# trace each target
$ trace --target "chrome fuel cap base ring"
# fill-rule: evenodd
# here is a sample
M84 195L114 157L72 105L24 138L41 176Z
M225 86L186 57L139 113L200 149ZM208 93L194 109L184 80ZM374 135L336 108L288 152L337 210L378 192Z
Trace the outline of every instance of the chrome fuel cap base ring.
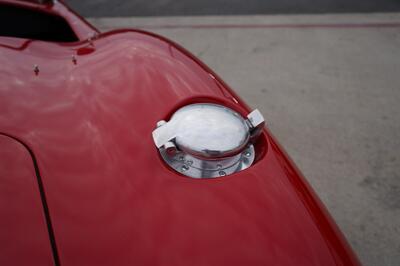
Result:
M176 171L186 176L194 178L215 178L229 175L247 168L254 162L255 154L254 146L250 143L242 152L234 156L219 160L204 160L193 156L184 152L178 152L171 156L164 147L160 149L160 153L165 162Z

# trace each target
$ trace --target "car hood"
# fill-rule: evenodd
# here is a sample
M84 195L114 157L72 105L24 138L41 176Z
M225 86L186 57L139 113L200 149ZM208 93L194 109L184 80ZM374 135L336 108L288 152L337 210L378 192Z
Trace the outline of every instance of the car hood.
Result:
M35 154L46 197L56 245L62 265L296 265L357 265L357 261L340 233L310 188L267 130L263 131L263 150L255 165L244 171L223 178L200 180L184 177L170 170L163 162L154 146L151 134L157 121L168 118L174 110L187 103L203 101L220 102L243 114L249 111L248 107L211 71L179 46L158 36L138 31L117 31L100 35L91 41L72 44L60 44L4 38L0 47L2 62L0 66L0 130L23 141Z

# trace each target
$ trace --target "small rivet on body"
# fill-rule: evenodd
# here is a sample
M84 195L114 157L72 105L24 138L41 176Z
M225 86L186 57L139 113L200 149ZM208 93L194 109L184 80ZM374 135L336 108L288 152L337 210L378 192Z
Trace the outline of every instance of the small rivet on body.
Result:
M39 66L35 64L34 67L34 71L35 75L38 75L39 73Z
M219 171L219 175L222 176L226 176L226 172L222 171Z

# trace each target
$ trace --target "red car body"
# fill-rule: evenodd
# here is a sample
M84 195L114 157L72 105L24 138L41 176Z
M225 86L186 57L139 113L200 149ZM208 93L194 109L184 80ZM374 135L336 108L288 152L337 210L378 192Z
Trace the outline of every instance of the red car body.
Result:
M226 177L199 180L185 177L169 169L161 159L152 141L151 133L157 121L169 118L174 111L185 104L199 102L213 102L227 106L244 115L250 111L249 107L212 71L191 54L173 42L157 35L139 30L123 30L101 33L61 3L39 4L19 1L1 0L0 7L5 4L60 16L70 25L78 40L66 43L0 36L0 265L230 265L324 265L359 265L358 261L341 233L311 188L266 128L256 146L258 156L255 164L248 169Z

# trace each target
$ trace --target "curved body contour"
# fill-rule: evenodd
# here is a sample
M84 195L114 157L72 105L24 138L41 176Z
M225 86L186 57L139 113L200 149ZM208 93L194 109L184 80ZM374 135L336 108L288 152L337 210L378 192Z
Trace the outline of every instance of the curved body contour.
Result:
M313 191L266 128L262 134L257 162L250 168L230 176L208 180L197 180L184 177L171 170L164 164L152 142L151 134L157 120L169 118L174 111L187 103L207 101L223 104L244 115L251 109L214 73L185 50L167 39L139 30L120 30L97 35L91 40L86 40L87 34L98 32L58 2L47 6L8 1L8 3L43 9L65 17L81 41L74 43L54 43L5 37L0 37L0 145L11 150L1 156L27 156L18 164L0 164L0 186L34 192L36 200L41 199L42 205L32 202L28 207L34 213L26 230L40 233L30 236L41 242L45 233L48 241L36 258L39 265L299 265L359 265L357 258ZM0 263L15 260L20 265L31 265L33 258L20 256L20 246L14 244L6 255L0 254ZM31 170L30 178L39 182L6 182L5 175L19 178L22 165ZM18 231L20 224L1 219L0 230ZM0 202L11 201L15 204L25 204L23 199L2 193ZM0 211L7 214L13 205L2 204ZM15 241L25 241L29 234L22 236L15 233ZM3 240L0 248L11 248Z

